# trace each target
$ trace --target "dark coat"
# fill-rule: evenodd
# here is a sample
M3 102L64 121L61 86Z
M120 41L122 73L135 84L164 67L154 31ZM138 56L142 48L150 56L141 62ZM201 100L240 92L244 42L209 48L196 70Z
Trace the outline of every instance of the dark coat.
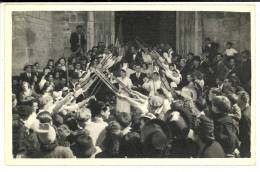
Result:
M72 151L69 147L59 146L58 147L57 143L52 143L54 144L42 145L41 146L41 151L37 157L40 158L74 158L73 152Z
M34 81L34 76L32 72L30 77L29 78L26 72L23 73L20 75L20 80L21 82L24 81L28 82L31 86L32 85Z
M221 145L216 141L214 141L212 142L207 144L203 146L202 151L199 153L198 158L225 158L225 154L223 149Z
M130 76L131 82L132 80L133 85L139 87L137 86L142 86L144 82L143 80L146 76L146 74L141 72L139 77L136 76L136 73L131 74Z
M208 58L210 62L211 63L213 59L217 54L218 52L218 47L219 45L217 43L211 42L209 46L209 44L204 47L203 49L203 53L208 53Z
M14 157L18 154L26 151L26 138L28 135L27 129L24 124L22 120L19 117L17 113L13 114L12 132L13 153Z
M73 32L70 37L71 49L73 52L77 50L78 49L80 45L79 44L79 37L77 32ZM83 47L86 43L85 35L83 34L81 34L81 44Z
M240 149L240 153L241 157L250 157L251 155L250 151L251 137L251 110L250 106L249 106L242 110L241 115L241 119L239 125L239 133L240 131L239 137L241 142Z
M133 66L136 64L142 64L143 62L143 60L141 52L137 52L135 57L134 59L134 54L130 52L131 53L127 53L125 57L124 61L128 63L129 67L129 68L133 69Z
M214 120L214 128L215 126L214 132L216 140L217 141L220 143L223 148L225 153L228 154L233 154L234 150L237 148L238 144L238 139L236 133L236 128L234 123L233 122L232 117L228 116L224 114L218 114L219 118L215 119Z

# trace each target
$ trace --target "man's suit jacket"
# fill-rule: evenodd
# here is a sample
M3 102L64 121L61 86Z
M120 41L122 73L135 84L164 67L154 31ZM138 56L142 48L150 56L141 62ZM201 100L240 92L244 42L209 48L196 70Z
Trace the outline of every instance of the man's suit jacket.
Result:
M135 57L134 59L134 54L132 53L127 53L125 59L125 61L129 64L129 68L133 69L133 66L136 64L141 64L143 61L141 52L137 52Z
M131 74L130 77L131 80L134 86L142 85L140 86L142 86L144 82L143 80L146 76L146 74L141 72L139 77L138 79L136 73Z
M78 33L74 32L73 32L70 37L71 49L73 52L77 50L79 47L79 38ZM86 43L85 35L83 34L81 34L81 44L83 47Z
M26 72L25 72L21 74L20 77L20 81L25 81L29 83L30 84L32 84L34 81L34 76L31 72L31 76L29 78Z

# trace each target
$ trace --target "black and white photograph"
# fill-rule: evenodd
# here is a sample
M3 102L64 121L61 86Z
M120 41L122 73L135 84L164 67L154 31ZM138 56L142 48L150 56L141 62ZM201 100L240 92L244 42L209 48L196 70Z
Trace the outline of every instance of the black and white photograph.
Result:
M19 10L11 12L11 73L10 80L11 100L11 114L6 115L10 120L10 130L6 130L10 136L10 155L13 160L40 159L81 159L96 159L100 160L111 159L148 159L157 158L170 160L179 159L223 158L228 159L249 159L254 158L251 120L252 102L255 93L251 86L253 84L251 58L255 58L251 53L255 51L252 47L252 12L232 10L191 10L187 11L171 10L122 10L116 9L112 11L89 10L87 11L71 8L71 10Z

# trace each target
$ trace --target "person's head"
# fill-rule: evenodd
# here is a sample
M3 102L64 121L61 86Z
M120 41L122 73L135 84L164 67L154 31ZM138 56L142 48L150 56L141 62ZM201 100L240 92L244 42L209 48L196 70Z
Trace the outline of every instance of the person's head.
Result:
M81 64L85 64L86 65L87 64L87 60L85 56L81 58L80 61Z
M199 119L200 123L198 127L195 131L196 131L196 133L203 142L207 144L210 143L215 140L214 131L214 124L213 120L212 120L206 116L204 115L200 116Z
M59 62L63 67L66 63L66 62L65 58L61 58L60 57Z
M69 88L67 87L63 87L62 92L62 97L65 97L69 92Z
M78 113L78 122L80 126L85 127L85 122L86 122L90 120L92 115L90 109L84 107L80 109Z
M168 124L169 127L171 131L173 140L181 140L186 139L189 133L191 126L191 122L192 114L188 111L182 108L175 108L174 110L172 109L166 112L165 116L165 120Z
M238 99L237 103L240 108L243 109L248 105L250 104L250 98L249 94L245 91L240 91L236 94L238 95Z
M77 137L75 142L76 148L75 152L74 152L76 157L79 158L90 158L97 150L94 145L92 138L88 135L87 134L83 134Z
M34 73L38 71L36 66L34 64L32 67L32 72Z
M62 70L62 64L61 63L57 63L56 65L56 69L61 70Z
M107 134L116 136L121 134L121 130L122 128L120 124L118 124L120 123L116 121L113 121L109 122L109 123L106 129L107 130Z
M17 98L15 94L12 94L12 108L15 108L17 104Z
M39 124L39 126L36 132L37 132L38 138L40 143L44 145L46 145L54 143L56 140L56 132L55 130L50 124L46 123L41 123L43 124Z
M109 118L110 114L110 106L109 105L104 103L100 103L101 105L101 115L105 121L106 120Z
M192 82L193 80L193 75L191 74L187 74L186 78L188 82Z
M217 85L219 85L223 84L223 79L217 77L215 81Z
M140 120L140 129L142 129L145 125L146 123L153 119L156 119L156 116L151 113L147 112L147 113L141 115Z
M250 59L251 54L249 50L244 50L241 55L242 56L242 60L246 60Z
M45 67L43 70L43 74L46 75L48 75L49 71L50 73L50 68L49 67Z
M30 84L28 82L24 81L22 83L22 88L25 92L26 91L30 89Z
M197 67L200 65L201 60L199 56L194 56L193 59L193 64L196 68Z
M133 46L132 45L130 49L131 53L136 53L137 49L136 51L136 48Z
M237 94L233 93L230 93L226 95L229 100L230 100L231 104L232 105L237 104L238 100L238 98Z
M135 71L138 73L142 72L141 71L141 64L136 64L135 67Z
M146 157L152 158L159 157L164 157L166 156L165 153L168 147L169 141L169 128L168 128L166 123L162 121L157 119L152 119L154 120L151 120L147 123L145 125L142 129L141 132L141 141L143 148L143 155Z
M179 70L175 69L172 70L172 75L177 78L178 77L180 76Z
M231 82L230 82L229 78L225 78L223 82L223 86L226 87L230 87L231 86Z
M222 60L223 60L223 55L220 53L218 53L215 59L216 61L217 62L218 62Z
M215 113L229 113L231 108L231 104L229 99L225 96L215 96L212 100L212 108L211 110Z
M80 63L76 63L75 68L76 70L80 70L81 68L81 64Z
M217 96L221 95L221 90L217 88L213 87L209 90L208 96L208 100L211 102L215 96Z
M82 33L83 31L83 26L82 25L78 25L76 26L76 30L78 33Z
M46 78L47 81L52 82L53 82L54 76L53 78L53 74L49 73Z
M163 98L160 96L153 96L149 98L148 103L148 111L151 113L155 114L157 110L161 108L163 106L164 102L164 98Z
M24 71L27 73L31 73L32 71L32 66L31 65L27 65L24 67Z
M49 59L47 65L48 66L54 66L54 60L53 59Z
M43 109L50 105L53 105L53 100L52 96L48 95L44 95L40 97L39 100L39 108L42 109Z
M189 52L187 55L187 60L189 60L193 59L194 55L192 52Z
M70 130L75 131L79 129L78 125L77 116L75 112L70 112L68 113L67 113L64 119L65 123L69 128Z
M39 108L38 105L38 101L35 100L31 102L32 110L34 113L38 113Z
M227 42L226 47L227 45L227 49L228 49L232 48L233 44L232 42Z
M123 112L119 112L116 116L116 119L119 124L120 124L123 129L127 127L131 124L132 121L132 117L130 113Z
M152 79L155 81L160 79L160 76L158 72L156 71L154 71L152 75Z
M228 66L230 67L234 67L236 65L235 58L233 57L229 57L227 60Z
M52 124L52 120L53 122L51 114L47 111L42 111L37 115L37 119L38 119L40 123L47 123Z
M41 72L40 65L37 61L34 65L36 69L37 72Z
M181 58L179 62L179 66L181 67L185 67L186 63L186 60L183 58Z
M74 65L70 63L69 65L68 63L68 70L72 71L73 69L74 71Z

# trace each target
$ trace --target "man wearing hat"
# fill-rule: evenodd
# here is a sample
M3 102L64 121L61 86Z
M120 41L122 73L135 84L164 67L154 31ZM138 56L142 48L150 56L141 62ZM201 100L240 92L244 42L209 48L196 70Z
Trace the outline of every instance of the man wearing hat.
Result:
M154 119L145 124L141 131L141 135L142 151L143 157L152 158L166 158L168 155L169 134L169 129L166 124L162 121L157 119Z
M215 96L212 101L211 113L210 115L214 122L215 129L214 132L216 139L222 146L225 152L226 156L233 156L234 150L237 148L238 144L238 139L236 135L236 128L231 116L227 114L230 113L231 108L231 104L228 98L224 96Z
M20 82L25 81L29 83L31 86L34 82L34 76L32 72L32 65L25 65L24 70L25 72L20 75Z
M102 151L99 147L94 145L93 142L92 138L88 135L86 134L82 134L77 137L75 143L71 148L74 154L77 158L95 158L95 155L101 152Z
M194 132L192 128L192 113L187 110L180 107L177 107L173 109L175 110L169 110L165 115L165 119L171 133L171 148L170 150L172 159L173 158L187 158L194 157L196 156L198 151L198 147L194 140L195 139L194 134Z
M55 130L50 124L46 123L41 123L39 126L39 127L36 132L37 132L38 139L40 144L40 151L37 157L42 158L74 158L74 157L73 153L69 147L59 146L57 143L56 136L56 132Z
M198 144L199 148L198 154L197 157L202 158L224 158L225 156L225 155L224 151L221 145L215 140L214 131L214 124L213 120L212 120L207 117L203 115L199 117L200 124L199 125L195 131L195 142Z

